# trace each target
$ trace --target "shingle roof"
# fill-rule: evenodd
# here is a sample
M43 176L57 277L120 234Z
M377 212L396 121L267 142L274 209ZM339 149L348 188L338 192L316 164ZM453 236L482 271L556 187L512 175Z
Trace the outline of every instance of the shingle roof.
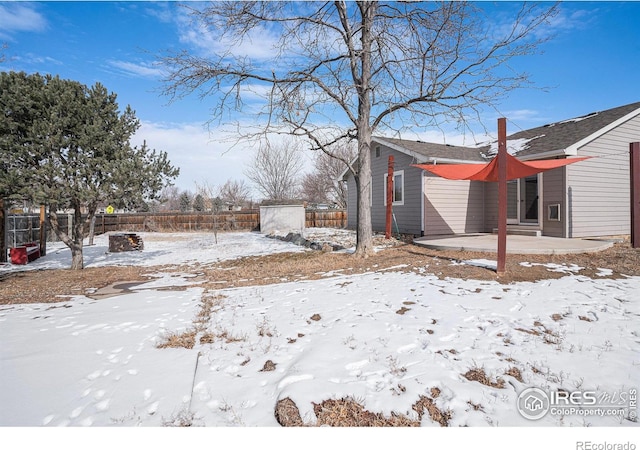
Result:
M518 156L525 156L550 151L566 149L576 143L596 133L600 130L633 112L640 109L640 102L626 105L603 111L591 113L583 116L550 124L516 133L508 136L508 140L537 138L530 141L522 151L518 152Z
M414 141L391 138L387 138L375 137L374 139L382 143L386 142L424 156L427 158L444 158L486 162L482 155L481 149L472 147L457 146L445 144L441 144L418 141Z
M603 111L595 112L578 117L522 131L512 134L507 137L508 148L510 140L519 146L517 153L518 157L529 156L554 151L562 151L604 129L611 124L636 111L640 114L640 102L637 102ZM379 141L386 141L397 146L429 158L441 158L458 159L472 161L485 161L493 156L492 147L495 153L496 144L479 147L466 147L387 138L375 137Z

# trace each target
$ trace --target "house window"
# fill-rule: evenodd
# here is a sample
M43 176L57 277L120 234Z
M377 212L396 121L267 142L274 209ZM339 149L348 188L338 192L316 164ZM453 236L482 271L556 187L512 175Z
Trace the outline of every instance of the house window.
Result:
M380 146L376 146L375 149L375 158L380 157Z
M560 221L560 204L552 204L548 205L548 220L551 221Z
M392 205L404 205L404 171L395 171L393 178L393 196ZM384 197L383 195L384 203L382 204L386 205L387 201L387 180L388 176L386 173L384 176Z

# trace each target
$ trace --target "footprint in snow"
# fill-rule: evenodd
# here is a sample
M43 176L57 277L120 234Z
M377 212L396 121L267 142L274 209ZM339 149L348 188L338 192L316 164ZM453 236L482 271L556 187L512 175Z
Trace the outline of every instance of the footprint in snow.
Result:
M112 400L108 399L105 399L105 400L98 402L95 406L97 411L103 412L109 409L110 401Z
M49 425L55 418L55 415L47 415L43 420L42 425L47 426L45 425Z
M104 390L98 390L94 395L94 399L97 400L101 400L104 396L106 393L106 391Z
M405 353L409 353L413 351L416 347L416 344L412 343L412 344L405 345L400 347L397 349L397 353L401 353L399 354Z
M101 374L101 372L99 371L95 371L93 372L87 376L87 379L90 381L92 381L98 378Z
M159 402L155 401L157 402L153 402L149 407L147 407L146 411L148 415L154 415L157 411L159 406Z
M73 410L69 416L69 418L74 419L78 417L82 412L83 411L83 407L78 407Z

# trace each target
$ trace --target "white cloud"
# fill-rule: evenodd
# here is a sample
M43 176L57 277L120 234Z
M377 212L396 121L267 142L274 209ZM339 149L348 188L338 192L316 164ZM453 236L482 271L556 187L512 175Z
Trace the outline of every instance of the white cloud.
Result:
M36 10L32 4L10 3L2 3L0 6L0 38L7 39L15 32L39 32L45 30L47 26L47 22L43 16Z
M169 159L173 165L180 168L180 174L175 183L180 189L194 192L196 183L208 182L213 185L220 185L230 179L245 180L243 172L251 160L253 149L248 145L244 146L240 145L231 148L231 144L219 141L226 135L217 130L207 130L202 124L190 124L186 123L174 124L143 122L132 140L133 145L141 146L144 140L150 148L167 152Z
M170 3L153 3L144 10L147 14L157 19L161 22L166 23L170 23L173 21L175 12L171 7Z
M153 63L137 63L125 61L114 60L110 60L106 62L111 66L128 75L132 75L137 77L150 78L157 78L164 75L163 69Z
M174 184L180 189L195 192L197 183L201 185L205 182L214 186L220 186L230 179L243 180L251 187L254 200L259 200L261 196L244 174L251 163L257 147L256 143L234 143L232 134L222 128L209 128L199 123L165 123L142 121L141 126L132 139L132 145L141 146L145 140L148 148L167 152L170 162L175 166L180 168L180 174ZM316 154L310 151L303 151L303 173L310 172ZM287 141L288 136L272 135L269 140L276 145Z
M221 55L244 57L255 60L264 61L274 58L279 53L278 37L262 26L256 26L249 31L244 39L240 41L232 40L221 31L212 29L193 20L187 13L183 12L177 16L176 21L178 28L178 36L181 43L188 44L199 50L204 56Z
M47 56L42 56L34 54L29 52L22 55L13 56L11 60L16 61L26 64L44 64L63 65L63 62L54 58Z

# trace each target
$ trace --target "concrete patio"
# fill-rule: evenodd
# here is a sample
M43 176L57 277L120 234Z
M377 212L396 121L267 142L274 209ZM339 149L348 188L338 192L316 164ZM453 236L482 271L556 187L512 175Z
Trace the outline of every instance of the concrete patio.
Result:
M614 240L566 239L540 236L507 235L507 253L514 254L568 254L598 252L613 246ZM497 253L497 234L475 234L471 235L451 235L435 237L431 236L414 239L414 243L431 249L485 252Z

